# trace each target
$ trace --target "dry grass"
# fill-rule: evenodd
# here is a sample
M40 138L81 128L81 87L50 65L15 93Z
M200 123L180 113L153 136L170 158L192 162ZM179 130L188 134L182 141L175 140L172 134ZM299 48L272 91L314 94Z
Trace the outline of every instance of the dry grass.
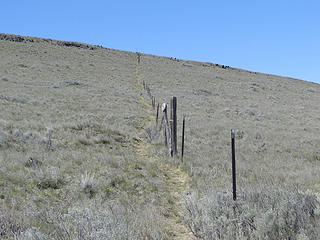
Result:
M141 54L140 64L137 68L137 54L76 43L69 43L5 35L0 35L0 199L1 206L0 233L2 238L43 239L118 239L171 239L177 230L168 229L168 209L171 209L181 227L181 210L190 210L184 222L199 238L208 239L213 236L218 239L217 230L224 224L233 229L235 221L241 225L236 227L234 233L245 238L258 236L262 239L284 239L289 236L293 239L317 239L319 223L316 214L310 214L310 210L317 212L315 195L320 192L319 161L319 103L320 85L297 80L227 68L212 64L178 60ZM150 106L151 101L143 90L142 80L146 82L159 103L168 102L173 95L178 98L178 127L180 133L183 113L187 115L185 161L182 165L178 159L168 159L168 150L163 147L163 138L155 129L155 112ZM231 184L230 129L236 129L236 140L238 188L241 197L237 205L237 214L235 218L231 217L233 203L229 199ZM198 197L189 198L185 205L174 202L187 194ZM298 217L298 222L282 223L285 215ZM270 203L276 199L280 200L270 213ZM252 217L255 230L246 225ZM275 186L262 194L261 190L267 186ZM288 187L293 185L297 189L291 193ZM275 222L282 230L274 231ZM262 202L260 211L256 199ZM215 215L218 208L225 210ZM291 224L297 224L291 233ZM246 210L252 214L247 219ZM290 212L290 205L297 213ZM262 221L270 217L268 224ZM217 215L221 221L215 223ZM182 179L189 184L181 184ZM219 239L229 239L225 236Z
M282 185L295 184L300 191L309 191L312 195L320 192L320 184L318 154L317 146L319 142L319 117L320 110L318 106L320 89L319 85L292 79L282 78L277 76L252 73L237 69L227 69L214 65L161 58L153 56L144 56L142 63L146 66L143 73L145 81L150 81L152 92L159 102L168 102L169 97L174 96L178 97L179 130L181 129L183 113L187 115L186 128L186 141L185 164L193 181L193 191L205 201L211 201L212 196L219 193L218 189L230 193L232 188L231 179L230 129L236 129L236 144L238 191L244 193L248 191L258 194L261 187L274 186L274 192ZM208 218L212 207L208 204L200 206L203 213L198 219L205 222L212 228L207 231L203 231L199 238L208 239L228 239L228 236L220 237L208 233L217 231L214 218ZM290 235L292 239L305 235L311 239L319 239L319 231L300 233L295 232ZM275 235L265 233L261 239L288 239L283 235ZM276 193L268 190L266 198L274 198ZM315 221L311 229L319 229L319 222ZM285 204L288 200L284 197L279 204ZM198 204L199 199L192 199L194 205ZM228 217L228 211L224 211L222 217ZM250 232L254 239L257 234ZM248 203L248 209L254 207ZM288 230L289 226L281 226ZM257 217L262 213L256 212ZM309 227L301 226L304 230ZM228 232L225 228L220 231ZM285 192L291 190L285 188ZM223 207L217 204L217 208ZM187 216L192 219L193 215Z

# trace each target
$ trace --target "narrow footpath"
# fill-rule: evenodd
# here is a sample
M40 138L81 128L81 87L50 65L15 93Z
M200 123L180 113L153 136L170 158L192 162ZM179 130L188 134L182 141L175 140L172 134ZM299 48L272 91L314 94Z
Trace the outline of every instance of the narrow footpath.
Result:
M176 164L169 164L168 162L158 161L151 156L150 151L151 146L144 137L135 144L136 156L142 160L147 161L157 161L159 170L165 177L166 187L166 194L169 203L165 206L161 206L162 211L163 210L167 225L167 230L173 238L171 239L182 240L192 240L196 239L183 223L182 218L182 194L190 189L190 184L191 180L187 173L183 170L181 166ZM139 99L140 104L143 106L144 114L140 124L142 127L139 131L139 135L145 131L145 127L151 124L155 119L151 104L145 99L144 94L140 94ZM142 78L140 74L141 70L141 62L140 55L137 54L136 64L135 83L139 93L142 93L144 89Z

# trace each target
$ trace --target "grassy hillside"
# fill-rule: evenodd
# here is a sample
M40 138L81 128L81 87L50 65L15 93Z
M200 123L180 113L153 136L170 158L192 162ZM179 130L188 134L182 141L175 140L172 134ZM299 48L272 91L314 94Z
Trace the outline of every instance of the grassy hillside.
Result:
M140 62L137 53L126 52L78 43L0 34L0 237L6 239L236 239L319 239L320 189L320 137L320 85L277 76L251 72L210 63L204 63L140 54ZM147 83L157 103L168 103L173 95L178 98L178 157L171 158L164 144L162 133L155 124L156 111L151 107L151 100L143 86L143 82ZM238 201L232 202L231 183L230 129L236 129ZM184 163L179 162L182 114L186 114L186 137Z

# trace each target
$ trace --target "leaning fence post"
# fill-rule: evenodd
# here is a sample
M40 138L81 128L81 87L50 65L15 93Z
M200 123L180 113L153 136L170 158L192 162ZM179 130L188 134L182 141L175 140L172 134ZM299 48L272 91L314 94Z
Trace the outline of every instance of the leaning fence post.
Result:
M233 130L231 130L231 142L232 158L232 174L233 190L233 199L235 202L237 198L236 193L236 171L235 154L235 131Z
M164 143L167 148L168 143L167 140L167 129L165 125L164 130Z
M167 107L166 103L163 103L162 106L163 117L162 120L163 118L165 122L164 125L165 125L164 128L164 139L165 141L164 142L166 147L168 145L167 136Z
M167 112L167 106L164 102L162 106L162 110L164 113L165 119L167 132L169 140L169 150L171 157L173 156L172 143L172 138L169 127Z
M185 124L185 114L183 117L182 135L182 139L181 152L181 162L183 162L184 152L184 138Z

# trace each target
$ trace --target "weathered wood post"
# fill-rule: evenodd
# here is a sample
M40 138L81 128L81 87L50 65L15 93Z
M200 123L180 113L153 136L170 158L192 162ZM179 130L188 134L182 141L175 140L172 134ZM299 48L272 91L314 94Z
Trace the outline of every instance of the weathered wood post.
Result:
M235 131L233 130L231 130L231 142L232 158L232 174L233 190L233 199L235 202L237 198L236 193L236 171L235 154Z
M167 112L167 106L164 102L162 106L162 112L163 110L166 124L167 133L169 140L169 150L171 157L173 156L172 141L172 137L170 132L168 119Z
M185 114L183 117L182 135L182 139L181 150L181 162L183 162L184 152L184 139L185 125Z
M167 122L166 118L167 106L164 102L162 105L162 109L163 115L162 120L164 120L164 143L166 147L168 145L167 136Z
M177 153L177 99L176 97L172 97L172 115L173 125L172 129L173 131L172 135L173 143L173 151L175 156Z
M164 129L164 143L167 148L168 143L167 140L167 130L166 126L162 129Z

